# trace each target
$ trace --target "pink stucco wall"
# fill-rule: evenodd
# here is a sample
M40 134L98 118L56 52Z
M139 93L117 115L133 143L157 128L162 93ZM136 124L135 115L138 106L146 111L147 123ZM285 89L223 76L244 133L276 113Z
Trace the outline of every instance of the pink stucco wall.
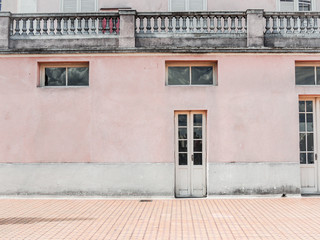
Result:
M96 54L98 55L50 56L0 56L0 131L1 135L0 148L0 162L174 162L174 110L207 110L208 158L210 162L287 162L298 162L298 94L320 93L316 87L296 87L294 80L294 60L320 60L320 55L306 56L299 55L213 54L200 55L138 54ZM90 86L77 88L45 88L37 87L39 76L38 62L88 61L90 65ZM165 64L167 60L218 61L218 86L165 86Z

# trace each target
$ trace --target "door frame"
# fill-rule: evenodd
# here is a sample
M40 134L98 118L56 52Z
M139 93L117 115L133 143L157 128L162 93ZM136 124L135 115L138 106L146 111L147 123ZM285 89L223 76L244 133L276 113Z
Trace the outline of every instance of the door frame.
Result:
M312 194L319 193L320 191L319 186L320 188L319 164L320 136L319 130L320 122L320 97L314 96L299 96L298 103L298 107L299 105L299 101L312 101L313 103L313 126L314 140L313 138L314 144L314 157L315 179L315 185L316 185L314 189L309 188L302 188L302 179L300 179L300 183L301 193L304 194ZM302 168L308 168L308 164L305 164L305 166L301 166L300 159L299 155L299 159L300 178L302 178ZM300 147L299 148L299 154L300 156ZM299 129L299 133L300 135L300 131Z
M174 194L176 198L206 198L208 190L208 160L207 155L208 157L207 150L207 110L175 110L174 113ZM203 175L204 187L203 196L201 197L192 196L192 179L193 171L191 171L191 166L189 163L191 163L191 156L193 152L193 140L192 132L193 128L193 121L191 121L193 114L203 114L203 122L202 126L203 130L202 135L202 149L203 159L202 157L203 162L202 167L203 165ZM188 151L188 169L190 177L189 181L190 191L189 196L183 197L177 196L177 168L179 165L179 158L178 143L179 145L178 138L178 114L187 114L188 118L187 123L188 123L187 130L188 142L187 148L192 150L192 151ZM189 139L189 136L192 136L192 139Z

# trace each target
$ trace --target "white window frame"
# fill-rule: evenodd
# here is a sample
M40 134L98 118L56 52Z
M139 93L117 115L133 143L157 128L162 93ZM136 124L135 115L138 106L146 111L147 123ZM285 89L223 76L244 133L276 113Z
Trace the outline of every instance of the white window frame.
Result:
M40 72L39 87L44 88L73 88L89 87L90 83L90 73L89 62L55 62L53 63L39 63L40 68ZM71 68L74 67L87 67L89 70L89 80L88 85L82 86L68 86L67 83L67 79L66 81L66 85L64 86L45 86L45 68Z
M315 80L314 78L315 84L311 85L297 85L295 81L295 86L298 87L319 87L320 85L320 84L316 84L317 82L317 76L316 67L320 67L320 62L296 62L295 65L295 67L314 67L315 75Z
M181 87L200 86L204 87L213 86L217 86L218 84L217 75L218 77L217 70L217 61L194 62L192 61L176 61L178 62L172 61L174 62L168 61L170 62L166 62L166 71L165 75L166 79L165 84L166 86L177 87ZM190 84L186 85L169 85L168 82L168 67L196 67L194 66L204 67L208 66L213 67L213 84L200 84L202 85L191 84L191 75L190 78ZM192 74L190 70L190 75Z
M185 2L186 9L183 11L196 11L194 10L189 10L189 1L193 1L191 0L184 0ZM207 11L207 4L208 6L207 0L202 0L203 2L203 9L200 11ZM172 1L174 0L169 0L168 3L168 7L169 11L172 11Z
M294 11L300 12L299 11L299 0L293 0L294 7ZM316 9L316 2L315 0L311 0L311 10L309 11L316 11L317 7ZM278 11L282 11L281 9L281 5L280 0L275 0L277 1L277 5Z
M76 0L77 2L77 7L76 12L82 12L81 9L81 0ZM63 5L64 7L64 0L60 0L60 12L64 12ZM98 0L94 0L95 8L94 6L94 11L97 12L98 10Z

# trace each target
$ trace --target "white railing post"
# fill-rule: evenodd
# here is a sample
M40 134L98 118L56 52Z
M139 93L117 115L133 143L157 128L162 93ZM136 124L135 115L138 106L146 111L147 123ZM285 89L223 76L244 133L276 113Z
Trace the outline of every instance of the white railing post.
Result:
M0 49L7 49L9 48L9 44L10 26L10 21L11 13L9 12L0 12Z
M135 19L136 11L134 10L119 10L120 20L120 30L119 43L119 47L124 48L134 48L135 46Z
M247 15L247 47L263 47L264 45L264 29L265 27L263 15L264 11L260 9L250 9L246 11Z

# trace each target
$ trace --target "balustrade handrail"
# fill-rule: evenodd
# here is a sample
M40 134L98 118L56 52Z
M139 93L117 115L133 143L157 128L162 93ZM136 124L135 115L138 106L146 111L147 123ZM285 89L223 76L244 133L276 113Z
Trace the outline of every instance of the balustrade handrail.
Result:
M320 12L264 12L264 17L281 16L320 16Z
M226 11L201 11L197 12L138 12L137 11L136 16L154 16L158 17L165 16L206 16L210 15L223 16L246 16L246 12L240 11L234 11L230 12Z
M44 18L50 18L69 17L113 17L119 17L119 13L117 12L98 12L94 13L90 12L91 13L80 12L82 13L23 13L11 14L11 17L9 18L39 18L37 17Z

